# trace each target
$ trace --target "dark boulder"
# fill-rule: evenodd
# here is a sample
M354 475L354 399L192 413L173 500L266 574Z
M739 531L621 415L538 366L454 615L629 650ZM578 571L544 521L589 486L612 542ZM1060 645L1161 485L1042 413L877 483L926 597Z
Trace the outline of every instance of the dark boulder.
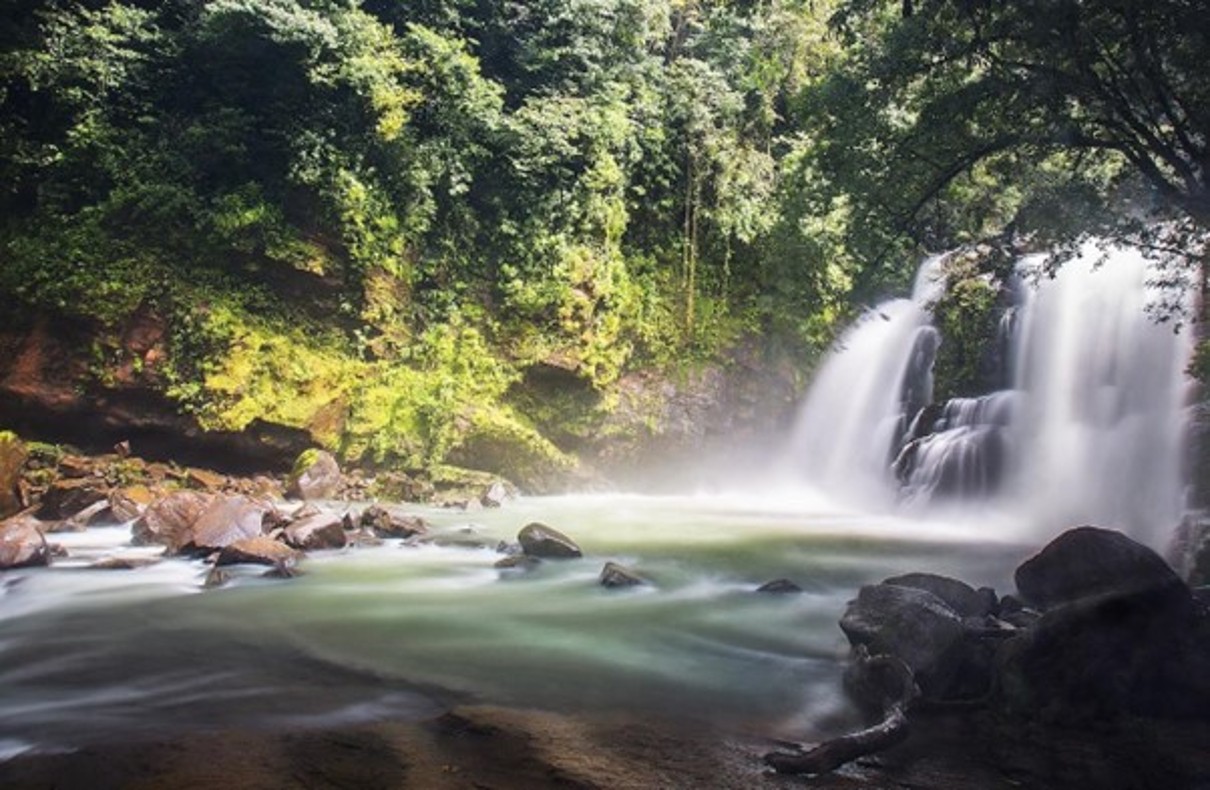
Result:
M16 516L0 523L0 571L12 569L50 565L52 551L37 526L38 522L29 516Z
M909 573L884 580L883 584L920 590L933 594L961 617L981 617L992 613L995 606L995 596L993 591L990 597L961 581L947 577L929 573Z
M526 555L544 558L575 558L583 556L580 548L571 538L552 528L543 524L535 522L527 525L518 533L518 541Z
M136 545L163 545L173 554L190 540L189 532L193 524L215 499L213 495L192 491L175 491L150 503L132 526L132 542Z
M791 594L804 592L802 588L791 580L783 578L781 578L764 583L755 590L760 593L781 594Z
M344 548L348 542L341 516L334 513L319 513L296 521L285 528L284 535L286 542L297 549L310 550Z
M888 584L864 586L855 601L851 601L839 624L853 646L865 649L871 655L890 655L902 660L913 673L923 695L928 699L949 701L973 698L986 694L991 683L994 653L1006 634L998 629L984 627L984 618L964 618L934 594L924 590Z
M298 458L289 479L287 490L289 496L306 500L331 498L337 494L342 482L341 471L334 457L326 451L314 449L303 452Z
M609 560L603 567L598 580L600 585L607 588L620 588L644 585L648 582L632 570Z
M1042 609L1092 598L1133 596L1144 594L1164 597L1168 595L1188 599L1188 589L1168 564L1155 552L1118 532L1085 525L1065 532L1016 569L1015 579L1019 593L1029 603Z
M245 563L275 566L281 563L296 563L302 556L300 552L280 542L266 536L256 536L235 541L222 549L215 562L216 566L222 566Z
M535 569L541 564L541 560L535 557L514 554L506 556L494 563L493 567L497 569L506 570L514 570L529 571Z

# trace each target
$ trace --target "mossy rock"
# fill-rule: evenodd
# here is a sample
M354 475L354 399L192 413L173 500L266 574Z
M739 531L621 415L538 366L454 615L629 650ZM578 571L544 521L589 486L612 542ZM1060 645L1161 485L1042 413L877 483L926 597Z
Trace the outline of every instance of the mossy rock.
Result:
M523 490L538 493L548 493L556 490L567 481L576 468L574 459L561 451L552 443L536 431L505 412L485 409L471 416L468 427L459 445L447 455L447 459L455 465L485 470L513 481Z

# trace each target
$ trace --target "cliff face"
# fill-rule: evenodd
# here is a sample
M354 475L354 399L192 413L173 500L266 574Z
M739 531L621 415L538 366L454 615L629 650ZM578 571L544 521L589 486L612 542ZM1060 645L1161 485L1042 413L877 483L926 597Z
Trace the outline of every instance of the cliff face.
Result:
M45 317L16 322L0 330L0 413L5 427L27 437L74 444L87 451L106 451L116 443L128 439L146 457L207 464L236 471L285 470L301 450L314 443L305 431L257 421L242 431L204 431L196 420L163 394L163 364L167 356L165 323L151 313L139 313L116 332L105 332L85 323Z

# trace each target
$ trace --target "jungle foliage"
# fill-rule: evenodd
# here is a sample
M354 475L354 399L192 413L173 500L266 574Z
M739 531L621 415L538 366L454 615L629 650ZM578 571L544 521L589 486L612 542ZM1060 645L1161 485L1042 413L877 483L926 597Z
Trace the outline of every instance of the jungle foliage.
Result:
M839 322L887 289L904 284L919 252L1013 231L1045 239L1109 227L1140 232L1156 213L1187 234L1207 224L1207 28L1185 0L989 3L954 0L549 0L8 0L0 17L0 290L12 304L116 327L142 311L168 317L172 354L147 377L208 426L237 429L257 418L302 427L349 457L437 465L476 436L507 437L553 468L568 460L536 430L512 391L527 369L539 364L571 372L608 407L610 386L628 369L716 359L742 337L758 336L808 359L828 344Z

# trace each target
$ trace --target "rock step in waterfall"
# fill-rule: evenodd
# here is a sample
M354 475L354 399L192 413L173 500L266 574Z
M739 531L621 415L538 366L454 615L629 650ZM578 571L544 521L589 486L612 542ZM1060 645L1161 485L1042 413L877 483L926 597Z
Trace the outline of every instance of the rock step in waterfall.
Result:
M1147 309L1163 295L1152 282L1156 264L1132 248L1101 249L1090 242L1052 278L1042 274L1043 255L1019 259L1012 282L1001 284L1003 308L996 340L1003 363L1001 388L980 395L933 402L933 362L944 339L933 324L931 309L943 292L946 256L931 257L922 264L911 299L888 300L869 311L843 335L823 365L801 411L792 449L798 475L840 499L911 508L974 502L1026 517L1047 534L1074 523L1093 522L1121 528L1147 543L1157 544L1180 518L1184 503L1183 445L1190 332L1156 320Z

